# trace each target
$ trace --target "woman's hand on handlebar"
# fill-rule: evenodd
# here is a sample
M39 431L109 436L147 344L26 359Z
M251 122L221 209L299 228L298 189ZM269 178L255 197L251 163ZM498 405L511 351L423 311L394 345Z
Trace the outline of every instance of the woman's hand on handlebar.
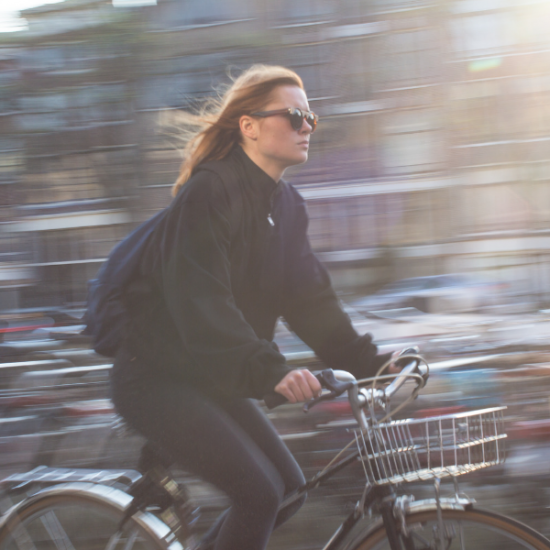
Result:
M291 403L303 402L308 401L320 395L322 391L321 385L318 379L307 369L296 369L288 373L277 385L274 389L278 393L282 395Z

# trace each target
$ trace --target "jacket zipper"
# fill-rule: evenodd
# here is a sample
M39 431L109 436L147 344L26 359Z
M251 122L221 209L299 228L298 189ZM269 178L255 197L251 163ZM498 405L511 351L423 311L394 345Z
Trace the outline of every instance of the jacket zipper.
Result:
M272 228L275 227L275 223L272 216L274 198L278 191L279 190L280 182L277 182L275 189L273 191L270 196L269 203L269 211L267 215L267 220Z

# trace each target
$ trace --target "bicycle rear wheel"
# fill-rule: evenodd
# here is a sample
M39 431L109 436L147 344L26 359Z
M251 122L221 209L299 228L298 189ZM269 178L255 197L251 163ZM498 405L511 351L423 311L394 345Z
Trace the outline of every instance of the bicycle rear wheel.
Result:
M167 526L150 514L138 512L127 522L120 532L119 525L126 507L131 500L130 496L118 490L107 487L88 484L72 484L68 486L59 486L46 489L22 502L0 525L0 550L169 550L183 550L181 544L175 540Z
M455 550L550 550L550 541L526 525L505 516L482 510L442 510L443 524L443 547L441 541L437 510L434 508L429 510L408 514L405 519L409 536L407 543L403 539L403 547L409 550L430 550L434 549ZM352 550L391 550L384 527L380 524L373 528L354 546Z

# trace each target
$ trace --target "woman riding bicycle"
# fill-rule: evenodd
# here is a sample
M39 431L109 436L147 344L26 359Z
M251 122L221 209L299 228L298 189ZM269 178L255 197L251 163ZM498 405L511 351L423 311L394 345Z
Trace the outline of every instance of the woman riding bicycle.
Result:
M310 110L303 84L298 74L284 67L255 65L243 73L226 92L217 106L196 117L188 116L196 132L187 145L181 171L174 188L175 197L146 248L140 270L146 291L135 291L130 303L130 330L116 358L112 374L112 396L118 411L129 423L182 468L217 486L228 495L232 503L203 541L204 548L223 550L260 550L266 547L271 531L295 513L303 499L278 512L281 501L304 483L302 471L254 400L276 391L292 403L311 399L321 392L320 384L308 370L289 367L273 340L275 325L281 315L288 325L329 367L346 369L360 379L373 374L391 355L378 355L370 335L359 336L342 310L326 272L312 252L307 237L307 216L304 201L297 191L281 178L288 167L306 162L310 139L318 120Z

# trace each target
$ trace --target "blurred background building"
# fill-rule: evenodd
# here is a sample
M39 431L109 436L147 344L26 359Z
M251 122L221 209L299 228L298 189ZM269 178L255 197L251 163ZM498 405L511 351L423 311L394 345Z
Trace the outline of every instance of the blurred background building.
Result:
M311 241L341 290L366 291L403 278L465 271L513 283L517 293L531 294L540 308L550 299L550 2L535 0L223 0L158 0L157 6L113 7L111 0L70 0L24 11L29 30L0 35L0 311L83 306L87 285L114 244L134 225L168 203L180 161L173 129L159 123L178 110L191 108L242 69L257 62L287 65L304 78L312 109L322 117L308 163L287 174L308 201Z

